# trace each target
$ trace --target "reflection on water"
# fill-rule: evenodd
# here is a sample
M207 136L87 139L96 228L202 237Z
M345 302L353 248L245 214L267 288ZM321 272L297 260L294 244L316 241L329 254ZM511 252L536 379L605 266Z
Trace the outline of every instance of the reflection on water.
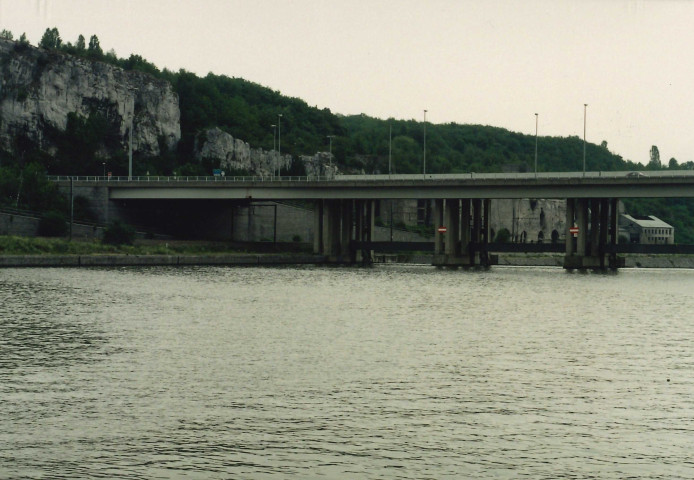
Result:
M616 275L568 274L561 269L507 268L468 272L412 266L387 266L370 269L330 268L161 268L0 270L0 478L9 478L438 478L694 478L691 450L694 427L692 325L694 270L625 270Z

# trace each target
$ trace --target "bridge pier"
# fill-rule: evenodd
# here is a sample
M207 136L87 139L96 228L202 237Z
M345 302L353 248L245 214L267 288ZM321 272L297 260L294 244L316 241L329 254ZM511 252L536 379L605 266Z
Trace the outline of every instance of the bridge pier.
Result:
M496 260L488 254L489 232L489 223L491 199L436 199L435 204L435 247L432 265L454 267L463 266L467 267L479 265L488 267ZM445 227L445 233L439 231L439 227Z
M313 253L326 256L329 262L340 263L356 263L371 264L373 260L373 252L367 247L372 241L372 237L375 226L375 202L371 200L345 200L317 200L314 205L314 236Z
M618 217L618 199L606 199L568 198L567 202L566 215L566 248L564 262L564 269L596 269L617 268L624 265L624 259L616 256L614 247L617 243L618 229L617 225ZM574 234L569 230L573 227L578 229L574 242ZM612 247L608 248L608 240ZM611 254L607 256L608 250Z

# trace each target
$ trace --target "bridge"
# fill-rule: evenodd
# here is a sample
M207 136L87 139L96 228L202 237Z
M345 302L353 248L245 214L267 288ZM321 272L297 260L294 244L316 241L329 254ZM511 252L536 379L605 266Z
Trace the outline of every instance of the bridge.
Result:
M617 205L620 198L672 197L694 197L694 171L656 171L651 172L593 172L489 174L365 175L336 175L332 177L219 177L48 177L64 188L95 189L104 193L106 201L189 200L270 201L291 200L310 201L314 206L314 252L326 255L331 261L352 263L369 260L374 226L374 201L386 199L433 199L435 228L433 264L452 266L489 265L495 259L489 253L489 216L491 201L497 199L536 198L566 199L565 268L617 268L621 263L617 257L618 217ZM574 235L569 229L573 227L579 231Z

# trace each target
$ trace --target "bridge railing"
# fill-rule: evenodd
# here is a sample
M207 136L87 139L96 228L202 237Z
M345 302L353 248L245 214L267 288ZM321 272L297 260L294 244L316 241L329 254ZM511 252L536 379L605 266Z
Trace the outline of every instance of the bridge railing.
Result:
M212 183L243 182L308 182L345 181L428 180L438 181L443 180L460 180L475 179L502 180L561 179L604 178L609 179L626 178L637 181L655 177L664 178L690 178L694 176L694 170L678 170L674 171L600 171L578 172L554 172L494 173L480 173L432 174L400 174L344 175L340 174L327 176L310 175L306 176L274 176L270 175L242 176L126 176L48 176L48 180L55 181L105 182L139 182L146 183L199 182Z
M205 182L214 183L237 182L287 182L326 181L334 177L316 176L208 176L131 176L84 176L50 175L46 177L52 181L71 181L69 180L84 182L114 182L118 183L129 182L158 183L183 182Z

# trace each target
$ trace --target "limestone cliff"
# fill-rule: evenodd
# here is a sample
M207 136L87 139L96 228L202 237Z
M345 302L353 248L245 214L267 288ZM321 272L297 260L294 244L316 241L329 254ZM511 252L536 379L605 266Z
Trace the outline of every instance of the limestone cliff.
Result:
M231 135L216 127L204 131L196 137L195 158L199 161L203 159L211 160L223 170L227 172L242 171L257 175L270 175L281 170L288 170L292 165L292 155L280 155L275 151L268 151L257 148L251 148L249 144L240 139L236 139Z
M118 133L119 148L126 149L131 125L133 134L133 150L143 155L159 155L161 144L174 149L181 136L178 97L169 83L139 72L127 71L108 64L0 39L0 148L12 150L13 137L21 133L49 153L56 151L49 134L52 129L65 130L69 113L73 112L85 117L96 111L106 118L113 131ZM115 152L101 152L108 156Z

